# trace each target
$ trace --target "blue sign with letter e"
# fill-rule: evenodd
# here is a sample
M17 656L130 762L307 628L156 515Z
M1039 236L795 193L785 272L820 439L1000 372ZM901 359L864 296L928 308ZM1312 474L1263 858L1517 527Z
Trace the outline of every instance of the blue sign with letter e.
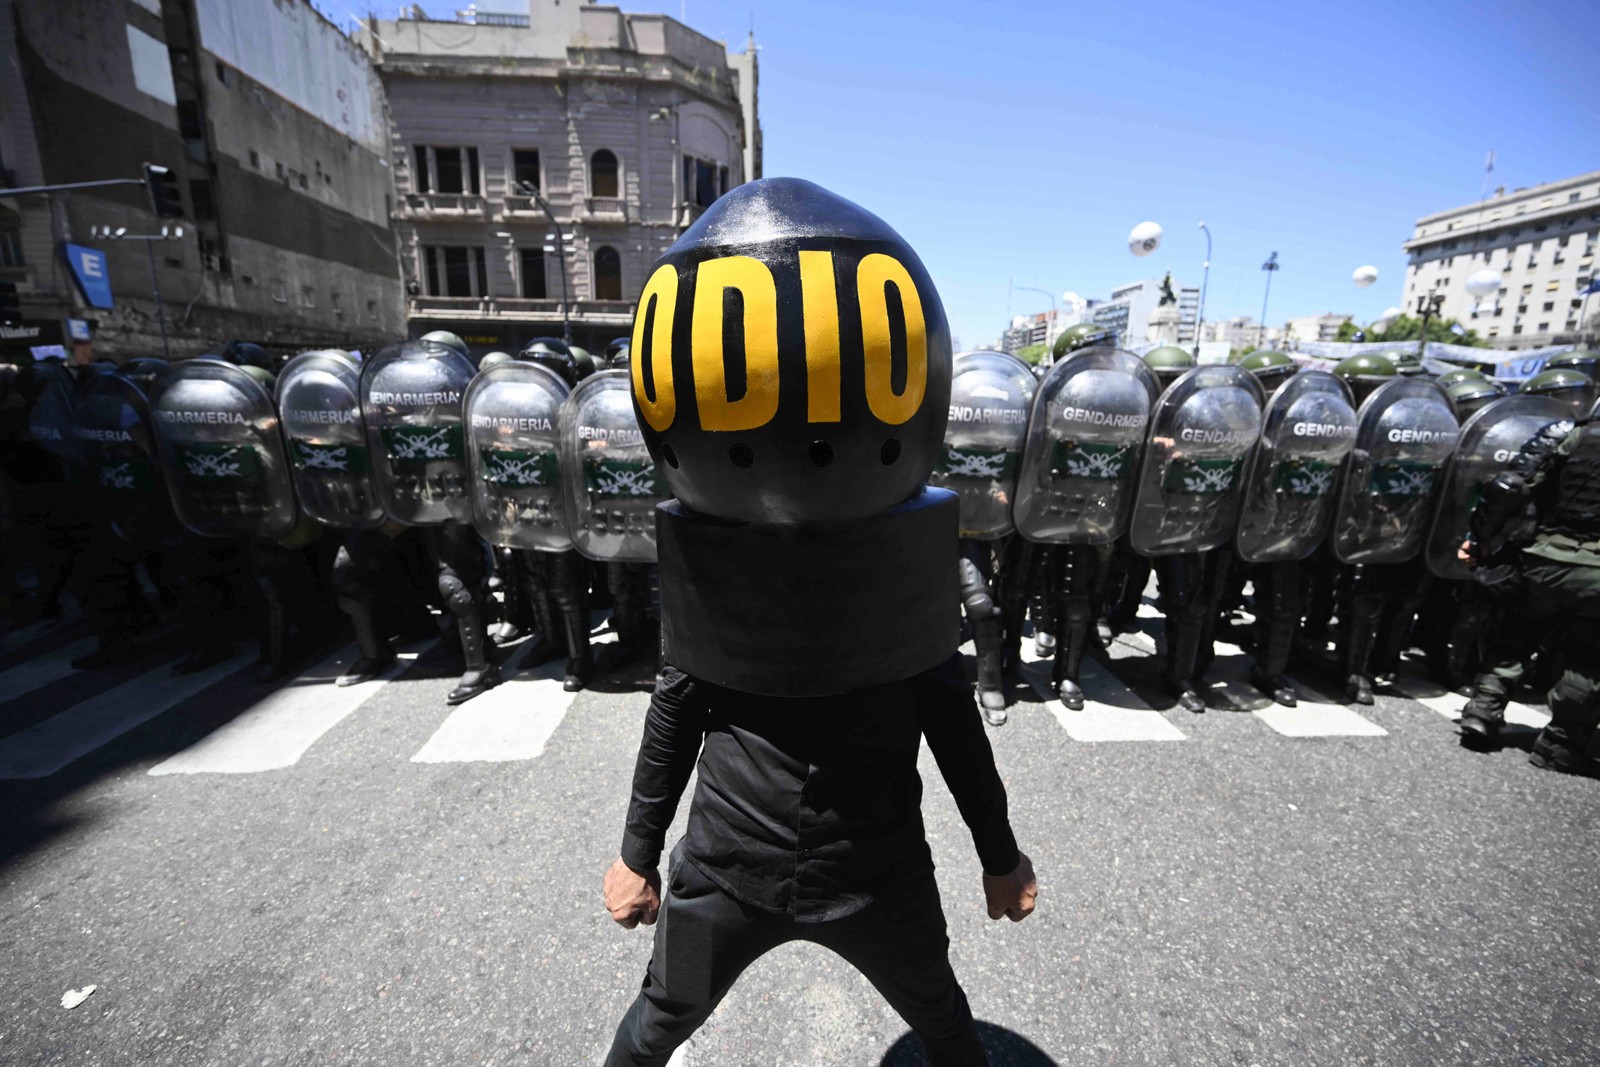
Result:
M71 243L64 243L69 267L86 301L93 307L108 309L114 307L106 256L103 252Z

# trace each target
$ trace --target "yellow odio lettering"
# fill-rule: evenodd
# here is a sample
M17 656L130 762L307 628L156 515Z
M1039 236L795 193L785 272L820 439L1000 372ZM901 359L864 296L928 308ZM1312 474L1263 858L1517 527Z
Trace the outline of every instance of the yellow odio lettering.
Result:
M918 293L908 271L899 261L885 254L873 253L861 259L857 272L858 301L860 306L865 370L865 392L870 410L881 421L890 425L899 425L909 420L920 409L925 393L927 374L926 325ZM888 283L896 286L904 312L907 370L904 392L893 393L891 337L886 291Z
M748 255L708 260L698 265L691 325L692 374L702 430L741 431L762 427L776 415L780 396L776 283L768 266ZM863 342L865 396L873 416L888 425L901 425L918 413L925 396L927 377L926 323L918 292L906 267L890 255L875 252L863 258L857 266L857 290ZM833 253L825 251L800 251L799 266L807 380L807 420L811 423L839 422L841 414L840 328ZM653 273L640 297L632 341L632 386L641 412L651 428L662 433L674 423L676 408L672 363L672 336L678 289L677 268L664 264ZM746 390L739 400L729 400L723 343L725 290L738 289L742 298ZM903 392L893 392L891 327L886 287L893 284L898 292L904 316L907 370ZM656 301L650 340L650 396L646 393L644 350L646 314L652 299Z
M640 409L651 428L657 432L664 432L674 422L676 408L672 364L672 331L678 291L677 269L670 264L659 267L652 275L639 299L637 316L631 342L631 375L634 394ZM645 389L645 327L651 299L655 300L654 320L650 338L651 391L656 399L651 400Z
M768 423L778 411L779 376L776 285L770 270L762 261L744 255L705 261L698 267L692 324L691 350L695 388L701 428L708 431L737 431L754 429ZM735 402L728 397L723 346L724 290L737 289L743 298L744 354L746 386L745 395Z

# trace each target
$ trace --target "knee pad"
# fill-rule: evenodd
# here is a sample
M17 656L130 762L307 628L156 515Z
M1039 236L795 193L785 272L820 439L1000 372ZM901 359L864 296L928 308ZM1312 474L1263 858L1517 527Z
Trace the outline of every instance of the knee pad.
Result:
M452 571L445 570L440 573L438 581L438 589L448 611L453 615L459 617L471 614L476 610L476 603L472 593L457 575Z
M958 561L959 577L963 606L968 617L976 621L993 617L997 614L991 593L978 568L970 559L963 558Z

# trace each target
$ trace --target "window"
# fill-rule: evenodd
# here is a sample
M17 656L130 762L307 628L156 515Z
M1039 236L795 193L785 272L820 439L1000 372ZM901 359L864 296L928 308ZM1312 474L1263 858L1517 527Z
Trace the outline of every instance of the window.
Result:
M1524 284L1521 289L1521 295L1525 298L1532 293L1532 284Z
M1515 335L1520 335L1523 331L1523 327L1521 324L1513 325L1512 333Z
M217 79L221 84L225 85L229 84L230 80L229 69L220 61L215 64L215 71Z
M213 220L216 216L212 185L209 179L194 179L189 182L190 200L196 220Z
M519 254L520 297L527 299L547 299L546 274L546 264L543 251L535 248L520 248Z
M180 135L185 139L198 140L203 138L203 129L198 102L194 100L180 100L177 105Z
M258 170L260 169L261 165L260 157L257 151L252 149L249 153L249 157L252 167Z
M1558 279L1553 279L1547 282L1546 291L1549 292L1554 292L1558 290L1560 283Z
M315 308L317 305L315 291L313 287L305 285L302 289L302 304L307 308Z
M1542 310L1545 312L1551 312L1554 308L1554 301L1548 301L1543 304Z
M1543 322L1537 326L1537 332L1543 333L1549 331L1549 323Z
M368 320L376 321L378 314L377 301L369 299L366 303L367 313Z
M595 152L591 158L590 177L590 196L597 198L619 198L618 162L616 156L610 150L602 149Z
M724 164L719 167L719 195L725 195L729 187L729 168Z
M417 145L415 149L415 162L414 187L416 192L423 193L466 194L479 195L481 190L478 151L474 146L431 146Z
M481 246L424 246L426 289L429 295L453 297L478 297L486 294L486 268L484 250Z
M594 253L594 299L618 301L622 299L621 269L619 253L611 246L602 246Z
M528 187L542 189L539 151L518 149L512 152L512 173L513 191L521 193Z
M20 232L16 230L0 230L0 267L19 268L25 266L20 238Z
M1581 192L1573 192L1569 194L1568 202L1575 202L1579 200L1581 196Z
M1487 336L1490 338L1495 338L1499 336L1499 327L1490 327Z

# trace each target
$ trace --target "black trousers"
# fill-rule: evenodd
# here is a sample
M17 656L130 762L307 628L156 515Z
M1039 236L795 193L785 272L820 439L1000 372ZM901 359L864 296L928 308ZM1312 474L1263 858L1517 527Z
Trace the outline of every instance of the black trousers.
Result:
M621 1021L605 1067L663 1067L671 1055L706 1020L743 971L765 953L792 940L809 941L832 950L863 973L922 1040L933 1067L987 1067L969 1005L949 963L946 924L932 872L909 879L897 891L856 914L830 922L804 923L742 903L717 887L693 864L676 856L656 926L654 949L640 993Z

